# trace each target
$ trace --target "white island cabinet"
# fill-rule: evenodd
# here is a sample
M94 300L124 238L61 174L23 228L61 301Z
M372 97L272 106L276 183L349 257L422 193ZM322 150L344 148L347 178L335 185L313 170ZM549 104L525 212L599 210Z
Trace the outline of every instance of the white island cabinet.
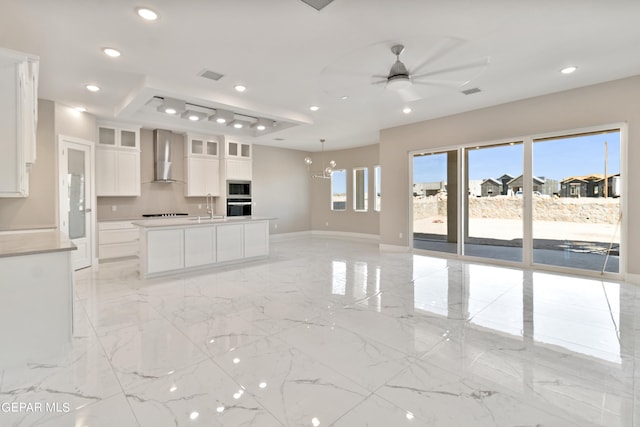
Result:
M159 219L139 221L132 223L141 229L140 248L140 275L145 278L227 264L266 257L269 253L269 222L270 218L244 218L208 219L189 218L185 219Z
M76 250L75 245L64 235L55 230L0 233L0 335L3 341L0 357L0 373L5 368L32 362L38 362L65 354L71 346L73 321L73 304L74 300L73 273L71 262L71 251Z

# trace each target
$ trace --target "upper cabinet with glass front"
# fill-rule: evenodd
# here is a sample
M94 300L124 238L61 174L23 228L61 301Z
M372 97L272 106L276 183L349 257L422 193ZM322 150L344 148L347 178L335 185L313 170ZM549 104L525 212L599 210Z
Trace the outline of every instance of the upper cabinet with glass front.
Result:
M187 150L186 152L188 157L198 157L219 158L219 143L217 138L213 137L188 134L187 137Z
M227 141L226 146L226 158L234 158L251 159L251 153L252 149L251 144L231 141Z
M224 159L225 177L226 180L237 180L252 181L252 144L242 142L232 139L227 139L225 136L225 161Z
M140 150L140 144L139 127L120 126L115 124L103 124L98 125L98 148L120 148L125 149Z
M185 156L185 167L187 180L185 188L185 196L190 197L201 197L209 195L216 196L220 196L220 162L219 155L220 147L218 138L209 136L199 135L187 133Z
M96 196L140 196L140 127L110 123L99 123L98 128L98 141L96 153Z
M14 51L0 48L0 109L3 113L0 117L0 170L0 197L27 197L29 193L29 172L36 159L37 90L39 59L34 56Z

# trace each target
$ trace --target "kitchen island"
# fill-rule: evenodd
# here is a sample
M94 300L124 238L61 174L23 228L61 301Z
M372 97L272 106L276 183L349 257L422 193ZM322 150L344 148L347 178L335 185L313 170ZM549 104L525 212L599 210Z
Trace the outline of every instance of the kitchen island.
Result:
M192 218L153 219L132 222L140 228L140 277L147 278L234 263L252 259L266 258L269 253L269 220L274 218L260 217L236 217L220 218L196 217Z
M73 323L73 271L71 265L71 252L77 248L65 235L55 230L32 231L0 233L0 335L4 341L0 353L0 371L6 367L59 355L66 351L71 342Z

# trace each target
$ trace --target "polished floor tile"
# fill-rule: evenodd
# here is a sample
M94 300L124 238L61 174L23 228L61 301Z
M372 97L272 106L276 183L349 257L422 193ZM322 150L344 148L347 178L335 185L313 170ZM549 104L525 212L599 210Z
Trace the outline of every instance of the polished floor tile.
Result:
M68 352L57 358L33 360L0 372L0 426L195 426L254 427L525 426L592 426L623 427L640 425L640 295L632 284L437 258L415 254L380 252L375 243L332 238L304 237L273 242L269 259L149 280L139 279L136 260L111 262L75 273L74 339Z

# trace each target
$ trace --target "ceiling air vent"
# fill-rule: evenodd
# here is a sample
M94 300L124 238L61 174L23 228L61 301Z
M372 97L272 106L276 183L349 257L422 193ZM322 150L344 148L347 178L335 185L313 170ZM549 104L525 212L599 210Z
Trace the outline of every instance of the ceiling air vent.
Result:
M277 141L284 141L284 138L275 138L272 140Z
M465 90L462 91L463 94L468 95L469 95L481 92L481 89L477 88L472 88Z
M301 0L305 3L319 11L325 7L333 1L334 0Z
M223 77L223 74L222 74L209 70L206 69L199 73L199 76L212 80L217 81Z

